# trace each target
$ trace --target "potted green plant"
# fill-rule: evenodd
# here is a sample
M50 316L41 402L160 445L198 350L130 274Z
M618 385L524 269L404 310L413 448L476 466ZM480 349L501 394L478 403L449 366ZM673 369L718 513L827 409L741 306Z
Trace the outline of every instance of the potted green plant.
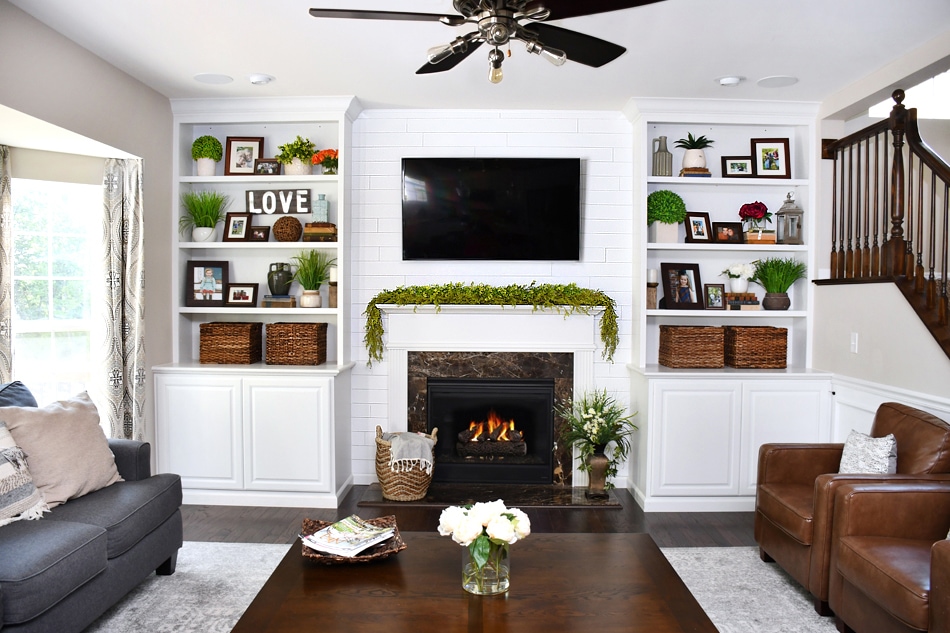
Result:
M197 137L192 145L192 156L196 163L196 172L198 176L206 177L215 175L215 164L221 160L223 155L223 147L219 140L212 136L208 135Z
M689 132L687 138L677 140L674 147L686 149L683 160L683 169L705 169L706 163L704 149L713 145L714 141L708 139L703 135L695 137Z
M615 398L604 390L591 393L585 393L579 398L565 404L555 406L555 413L568 422L561 435L564 442L578 449L580 458L579 470L588 473L589 479L587 495L592 498L605 498L613 485L609 479L617 474L619 462L625 460L630 450L630 434L639 428L632 422L633 414L627 414L625 409ZM613 446L612 452L608 455L608 444Z
M294 141L278 146L279 152L275 158L279 162L285 165L284 173L291 175L307 175L312 173L312 166L311 161L316 148L313 142L298 135Z
M330 267L336 262L335 258L331 259L325 252L316 250L309 250L300 253L292 258L297 268L293 278L300 284L303 289L300 306L306 308L319 308L323 303L319 292L320 288L329 278Z
M755 271L752 281L762 286L766 291L766 295L762 302L763 309L770 310L787 310L790 306L790 299L787 294L788 290L795 281L805 278L807 273L806 263L790 258L769 258L755 262Z
M179 230L182 235L188 230L192 230L192 240L197 242L206 241L213 241L216 226L224 220L226 209L230 203L230 198L225 194L213 191L188 191L182 194L181 199L185 212L179 219Z
M647 200L647 219L651 232L649 242L655 242L674 243L679 241L678 234L678 226L686 219L687 211L685 203L679 195L669 190L658 190L649 194Z

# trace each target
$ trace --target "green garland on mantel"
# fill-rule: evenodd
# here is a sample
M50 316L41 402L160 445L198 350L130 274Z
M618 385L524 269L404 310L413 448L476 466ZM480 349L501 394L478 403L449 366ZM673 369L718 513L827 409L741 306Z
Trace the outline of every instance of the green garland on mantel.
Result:
M383 338L384 330L379 305L433 305L438 312L442 305L488 305L507 306L530 305L535 309L552 309L566 316L575 313L590 314L593 308L603 308L600 320L600 335L604 346L603 357L612 363L619 339L615 301L601 291L579 287L575 284L542 284L495 286L471 283L465 284L456 282L442 285L408 286L380 292L368 304L363 314L366 318L364 341L369 356L368 365L383 359Z

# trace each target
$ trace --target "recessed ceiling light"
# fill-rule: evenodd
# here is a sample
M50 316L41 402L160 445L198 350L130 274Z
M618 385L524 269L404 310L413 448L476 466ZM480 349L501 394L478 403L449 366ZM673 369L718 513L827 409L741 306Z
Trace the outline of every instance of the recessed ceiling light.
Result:
M790 86L799 82L798 78L791 76L778 75L774 76L765 77L757 81L757 85L764 88L778 88Z
M255 85L266 85L270 83L276 79L273 76L261 73L256 73L248 76L249 82Z
M193 79L198 82L208 84L226 84L232 82L233 78L226 75L214 73L199 73L194 76Z
M716 82L720 85L724 87L734 87L739 85L746 78L739 76L724 76L716 79Z

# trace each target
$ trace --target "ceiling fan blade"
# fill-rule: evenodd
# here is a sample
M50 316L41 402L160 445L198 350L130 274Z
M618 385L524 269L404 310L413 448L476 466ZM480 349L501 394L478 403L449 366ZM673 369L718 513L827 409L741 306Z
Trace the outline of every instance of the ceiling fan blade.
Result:
M654 3L663 0L586 0L582 2L575 0L544 0L543 5L551 12L547 20L557 20L637 7Z
M614 60L626 51L624 47L595 37L543 23L533 23L524 26L525 30L537 33L541 44L562 50L567 54L568 60L593 67L600 67Z
M386 20L423 21L447 21L454 25L457 21L464 22L464 18L457 16L437 14L403 12L325 9L315 9L311 8L308 12L314 17L327 18L363 19Z
M428 74L446 71L453 68L470 55L481 46L482 41L476 41L469 44L467 50L461 53L455 53L444 60L436 64L427 63L416 71L416 74Z

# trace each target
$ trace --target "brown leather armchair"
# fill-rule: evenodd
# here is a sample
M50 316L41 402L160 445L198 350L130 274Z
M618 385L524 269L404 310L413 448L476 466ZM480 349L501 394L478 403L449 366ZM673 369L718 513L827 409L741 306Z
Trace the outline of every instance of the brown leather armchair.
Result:
M813 595L816 611L823 616L833 614L828 604L828 588L832 525L835 491L843 484L865 482L950 480L950 433L950 425L930 414L899 403L883 403L876 413L870 435L878 438L894 433L897 445L897 475L837 474L844 444L766 444L761 446L759 455L754 533L762 560L776 562Z
M943 633L950 631L950 542L946 538L950 523L950 484L945 483L855 484L841 486L836 495L832 535L829 599L836 616L837 629L843 633L904 633L924 631Z

